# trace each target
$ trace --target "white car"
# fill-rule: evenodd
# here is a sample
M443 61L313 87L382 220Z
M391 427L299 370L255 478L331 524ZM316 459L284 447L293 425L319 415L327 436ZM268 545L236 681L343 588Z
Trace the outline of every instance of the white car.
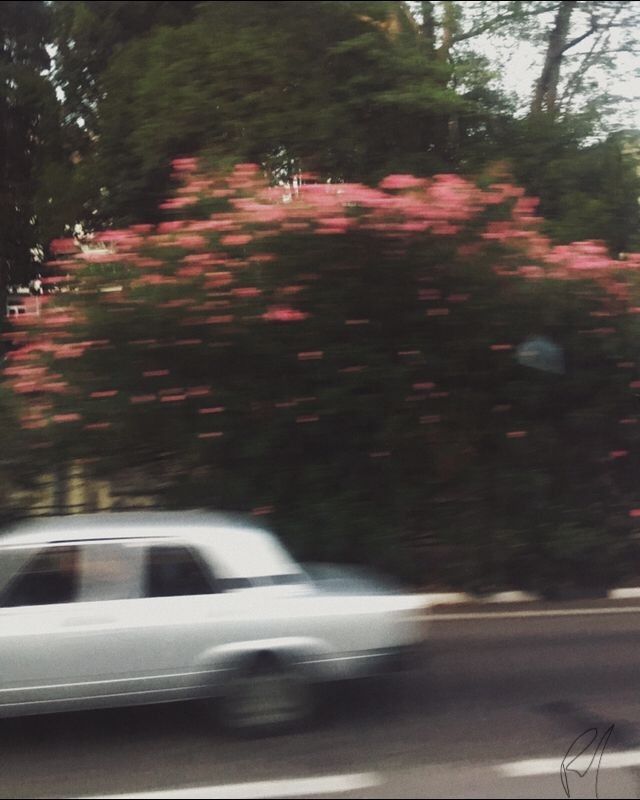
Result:
M60 711L202 698L215 703L227 725L252 732L282 728L306 718L313 707L315 688L328 682L382 673L397 665L397 657L412 652L424 636L424 624L420 620L420 601L415 597L370 589L356 593L327 588L313 581L270 532L230 516L196 512L125 512L40 519L18 524L0 538L0 717Z

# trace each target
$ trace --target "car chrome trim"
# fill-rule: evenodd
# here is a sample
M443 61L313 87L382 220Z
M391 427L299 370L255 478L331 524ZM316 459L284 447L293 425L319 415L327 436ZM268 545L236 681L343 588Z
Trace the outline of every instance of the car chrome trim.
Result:
M4 693L11 692L30 692L37 691L66 689L76 687L89 686L103 686L120 683L126 683L144 681L156 681L177 678L189 678L204 675L212 675L217 673L226 671L225 667L216 669L158 675L120 678L97 681L85 681L66 683L50 684L35 686L24 686L0 689L0 698ZM150 691L160 691L155 689Z

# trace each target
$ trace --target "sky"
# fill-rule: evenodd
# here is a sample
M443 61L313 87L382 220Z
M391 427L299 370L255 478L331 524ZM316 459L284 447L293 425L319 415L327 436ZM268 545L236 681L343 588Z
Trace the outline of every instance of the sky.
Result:
M640 129L640 77L637 73L640 69L640 55L625 55L619 59L619 69L614 77L605 75L602 71L594 75L601 88L622 98L617 110L609 121L617 127ZM533 77L539 74L542 64L540 53L533 45L524 44L515 51L509 53L505 50L503 57L504 66L500 71L499 83L509 92L515 92L525 107L530 100L533 83ZM493 60L496 58L496 43L487 37L476 42L475 49Z
M500 76L496 82L509 92L517 94L525 110L529 103L535 78L541 73L545 44L535 45L522 41L517 48L508 47L499 36L481 36L472 39L472 46L475 51L487 57ZM622 98L608 121L611 126L618 128L640 128L640 48L634 53L621 53L616 55L616 68L614 74L608 74L603 70L593 70L590 74L598 83L599 89ZM629 30L623 29L612 34L610 47L614 49L620 47ZM586 19L577 17L570 35L574 36L586 30ZM592 39L588 38L569 52L573 55L587 52L591 46ZM553 20L552 16L545 15L539 18L550 28ZM639 16L637 36L640 41L640 20Z

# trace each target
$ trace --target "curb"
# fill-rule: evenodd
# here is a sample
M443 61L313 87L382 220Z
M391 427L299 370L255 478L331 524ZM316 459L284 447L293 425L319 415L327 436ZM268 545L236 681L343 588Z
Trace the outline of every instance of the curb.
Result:
M481 597L462 592L419 593L415 596L426 606L459 605L463 604L467 605L507 604L541 602L546 602L543 596L521 591L505 591ZM640 587L610 589L602 600L617 600L640 599Z

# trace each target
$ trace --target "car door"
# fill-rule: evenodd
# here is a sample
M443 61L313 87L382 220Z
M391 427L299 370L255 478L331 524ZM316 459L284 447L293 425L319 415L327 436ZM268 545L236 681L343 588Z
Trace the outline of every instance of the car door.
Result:
M45 544L4 548L0 552L0 671L0 715L11 715L38 711L43 703L54 707L62 702L70 687L77 679L78 647L79 643L68 626L69 615L78 595L79 585L79 548L74 544Z
M130 662L135 661L144 678L137 690L140 694L138 700L143 701L142 693L153 692L165 698L194 697L207 692L216 678L212 664L202 660L203 654L225 642L229 635L229 621L237 619L238 599L232 594L222 592L211 564L202 555L197 548L184 541L173 539L146 542L142 550L143 574L143 597L127 624L138 631L134 638L122 632L120 645Z
M0 713L16 714L107 705L123 701L140 683L146 665L140 663L140 654L144 652L144 622L139 604L143 601L142 547L135 539L49 543L26 555L21 566L8 584L0 599Z
M102 705L153 702L199 696L209 688L212 677L207 666L200 663L200 654L218 641L220 630L216 622L221 618L233 617L234 597L219 592L210 567L189 545L170 539L131 539L84 544L82 550L79 600L68 623L82 642L83 655L80 680L92 705Z

